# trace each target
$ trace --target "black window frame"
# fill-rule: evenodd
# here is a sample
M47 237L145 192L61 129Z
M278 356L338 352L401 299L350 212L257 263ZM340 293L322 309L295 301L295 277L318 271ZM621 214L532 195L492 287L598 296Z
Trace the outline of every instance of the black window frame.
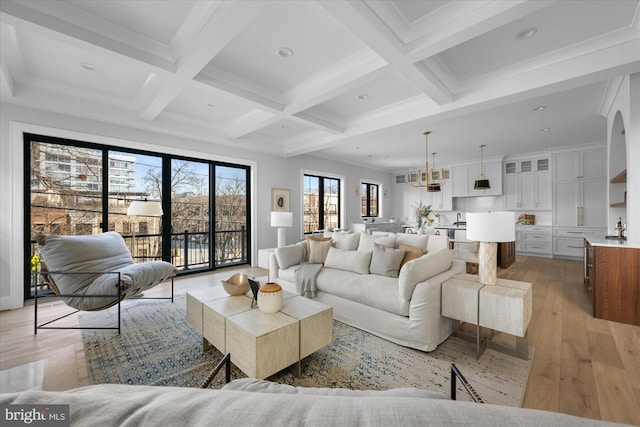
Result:
M338 223L336 228L341 228L342 214L342 195L341 190L342 180L334 176L327 176L310 173L303 173L303 199L304 197L304 182L305 178L309 177L318 179L318 201L319 199L318 208L318 230L322 230L326 229L324 222L325 212L324 202L323 204L325 194L324 190L325 186L324 180L331 180L337 182L337 193L338 197L337 214ZM304 236L314 234L314 230L307 231L306 232L304 218L302 222ZM305 209L303 205L303 213Z
M365 194L361 194L361 218L372 218L379 217L380 213L380 184L373 183L367 182L361 182L361 187L360 191ZM371 188L375 186L376 196L375 207L376 213L374 216L371 209L372 205L371 194Z
M33 299L31 292L31 209L31 142L37 142L70 146L98 150L102 151L102 183L109 183L109 158L108 154L115 151L161 158L162 162L163 174L162 204L163 212L161 232L162 236L162 260L170 262L171 242L171 228L163 226L171 217L171 160L179 160L208 163L212 173L216 166L226 166L245 170L246 182L246 260L235 263L231 263L220 266L215 261L212 254L210 265L204 268L179 270L178 275L198 273L247 264L252 265L251 230L252 199L251 194L251 166L226 162L151 151L71 139L24 132L23 137L23 214L24 222L23 233L24 249L23 253L24 273L24 300ZM107 232L109 227L108 198L108 185L102 185L102 215L100 227L101 232ZM211 216L215 215L215 193L211 193L215 190L214 177L210 176L210 190ZM210 220L212 237L215 233L215 220L213 216Z

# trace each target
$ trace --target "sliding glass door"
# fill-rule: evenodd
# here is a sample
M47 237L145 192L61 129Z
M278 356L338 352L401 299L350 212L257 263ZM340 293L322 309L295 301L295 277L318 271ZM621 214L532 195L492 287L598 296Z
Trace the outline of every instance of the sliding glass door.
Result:
M207 270L250 262L250 203L249 186L250 168L245 166L136 150L127 150L79 141L73 141L37 135L25 134L25 264L25 297L30 299L37 285L44 290L47 286L32 271L39 266L35 236L40 233L67 235L85 235L113 231L122 235L135 261L166 260L177 266L182 273ZM129 209L132 202L141 203L153 202L163 208L157 215L135 212Z
M249 249L248 228L249 208L248 195L248 169L235 166L215 165L215 204L214 208L215 214L215 264L220 265L229 265L239 263L248 258Z
M210 181L210 165L207 163L173 159L171 163L171 244L172 258L175 265L185 270L209 267L212 263L210 252L210 244L211 240L210 231L210 199L209 195Z

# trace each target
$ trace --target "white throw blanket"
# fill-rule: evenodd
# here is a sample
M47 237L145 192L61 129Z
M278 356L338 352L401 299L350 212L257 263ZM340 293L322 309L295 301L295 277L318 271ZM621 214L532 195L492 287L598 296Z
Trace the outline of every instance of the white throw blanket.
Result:
M310 298L314 297L317 290L316 285L316 277L318 273L323 266L323 264L302 263L296 270L294 275L296 288L298 295Z

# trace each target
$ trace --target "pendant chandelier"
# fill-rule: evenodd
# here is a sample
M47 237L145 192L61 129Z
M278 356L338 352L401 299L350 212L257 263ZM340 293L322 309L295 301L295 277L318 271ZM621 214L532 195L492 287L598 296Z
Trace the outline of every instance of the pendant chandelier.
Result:
M429 192L440 192L445 182L445 176L444 169L438 170L434 170L435 162L435 151L433 154L433 160L431 169L429 168L428 159L428 135L432 132L426 131L424 132L425 138L425 178L423 182L422 177L422 172L419 168L415 176L416 178L414 182L414 175L411 169L409 173L409 182L412 187L419 188L425 188Z
M484 145L480 145L481 153L481 165L480 174L475 181L474 190L483 190L491 188L489 180L485 175L484 171L485 173L483 158L483 148L486 146Z

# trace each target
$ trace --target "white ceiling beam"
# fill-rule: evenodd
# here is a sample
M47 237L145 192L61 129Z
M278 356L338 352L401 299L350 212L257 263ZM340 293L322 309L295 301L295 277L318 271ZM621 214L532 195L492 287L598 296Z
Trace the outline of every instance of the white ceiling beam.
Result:
M341 1L320 1L319 4L337 20L343 23L352 33L376 52L393 67L398 70L428 96L439 104L445 104L453 101L453 95L439 80L431 80L413 66L413 62L404 55L402 44L388 28L363 2Z
M285 107L284 111L293 114L303 111L374 80L382 77L391 71L384 60L371 50L366 48L326 69L285 93Z
M288 145L285 149L285 155L290 156L303 154L338 145L342 139L421 119L426 122L449 119L471 113L586 85L628 74L640 72L640 43L635 39L624 41L614 46L588 53L537 69L532 69L526 72L491 83L480 84L475 88L462 93L456 101L445 105L437 105L433 103L416 100L414 104L382 116L374 114L365 116L347 128L342 135L327 135L295 145Z
M284 110L284 102L278 94L256 83L243 78L239 76L234 76L226 71L213 66L209 63L193 80L197 82L227 93L231 96L235 97L240 101L248 102L252 104L257 108L261 108L274 114L278 114Z
M558 0L547 0L529 1L525 0L511 1L498 0L490 3L480 8L475 8L474 2L470 2L467 7L472 8L468 14L464 14L443 25L436 26L433 30L407 44L407 60L413 63L423 60L492 30L500 27L556 3Z
M300 112L291 116L290 119L301 123L309 126L318 130L322 130L331 134L339 134L344 132L344 128L332 122L322 118L316 116L308 112Z
M153 120L198 73L241 31L259 14L268 6L268 2L248 1L224 2L209 19L191 42L189 51L184 51L178 60L175 74L170 75L165 78L156 96L148 102L139 115L148 120Z
M0 13L2 13L2 21L30 31L43 37L58 40L64 43L70 44L79 48L95 52L100 55L106 55L120 61L124 60L139 68L141 62L160 71L172 72L176 67L173 61L140 49L129 44L97 33L89 29L81 27L70 22L42 12L11 0L2 0L0 4ZM32 5L48 5L50 2L39 2L37 3L26 3Z
M268 126L281 120L281 116L277 115L259 109L255 109L236 119L223 129L227 137L235 139L246 135L264 127Z

